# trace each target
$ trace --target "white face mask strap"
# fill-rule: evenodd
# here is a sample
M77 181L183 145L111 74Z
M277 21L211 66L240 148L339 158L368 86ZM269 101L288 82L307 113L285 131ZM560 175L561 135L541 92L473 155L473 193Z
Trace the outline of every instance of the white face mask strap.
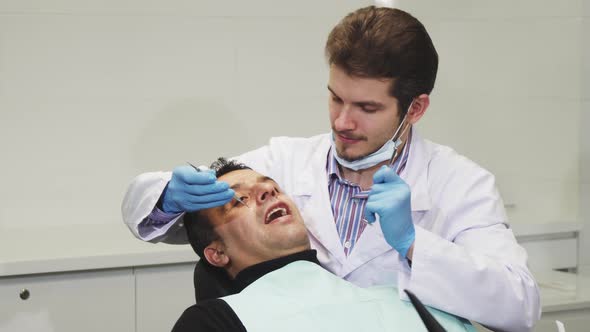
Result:
M393 136L392 139L393 140L395 149L396 149L404 142L400 139L405 133L407 130L409 126L404 126L407 116L411 109L413 104L413 100L408 108L408 109L396 131ZM397 136L398 132L402 129L402 126L404 128L399 137Z
M398 154L398 147L402 145L403 142L401 138L405 133L410 126L405 125L405 123L407 116L410 111L413 104L413 101L412 101L404 117L400 123L400 124L393 136L392 140L394 144L394 153L393 153L389 163L390 165L393 164ZM403 131L401 133L397 139L395 139L395 138L402 127L404 127Z
M399 136L394 142L394 148L396 149L400 146L401 146L403 142L401 138L405 133L410 126L404 126L404 128L402 132ZM402 126L404 123L404 122L402 122ZM405 117L404 116L404 120L405 122Z

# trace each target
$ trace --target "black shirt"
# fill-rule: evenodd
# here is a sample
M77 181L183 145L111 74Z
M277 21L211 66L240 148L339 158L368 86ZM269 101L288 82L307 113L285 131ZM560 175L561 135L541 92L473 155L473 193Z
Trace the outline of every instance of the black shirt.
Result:
M223 299L213 299L200 302L186 309L176 323L172 330L174 332L180 332L213 331L244 332L246 330L241 321L231 307ZM251 266L239 272L232 284L236 294L240 292L249 285L266 274L283 267L295 261L303 260L312 262L319 264L315 250L308 250L268 261Z

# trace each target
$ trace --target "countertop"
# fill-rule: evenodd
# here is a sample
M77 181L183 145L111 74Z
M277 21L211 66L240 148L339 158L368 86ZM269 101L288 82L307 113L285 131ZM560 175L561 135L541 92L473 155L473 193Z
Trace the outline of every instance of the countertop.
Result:
M550 312L570 310L586 309L590 308L590 268L581 267L578 274L555 271L533 271L533 274L536 279L540 289L543 312Z
M40 228L34 230L28 229L0 229L0 277L7 276L73 271L105 269L113 268L195 262L198 258L189 245L154 244L143 242L135 238L123 223L118 224L80 225Z

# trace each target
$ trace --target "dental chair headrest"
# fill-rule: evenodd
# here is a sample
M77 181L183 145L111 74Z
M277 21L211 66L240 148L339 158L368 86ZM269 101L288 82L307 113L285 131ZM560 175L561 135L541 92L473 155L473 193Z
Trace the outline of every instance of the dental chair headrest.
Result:
M199 260L196 265L194 272L194 276L195 296L197 303L204 300L218 298L236 293L234 292L232 286L232 282L225 271L221 269L205 263L201 260Z

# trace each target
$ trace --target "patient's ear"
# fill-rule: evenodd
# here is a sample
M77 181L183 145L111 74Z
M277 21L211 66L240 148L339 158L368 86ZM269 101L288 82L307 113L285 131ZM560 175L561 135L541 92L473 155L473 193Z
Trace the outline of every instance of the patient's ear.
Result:
M205 258L211 265L222 268L229 264L229 257L225 253L225 247L222 242L218 241L214 241L204 249L204 254Z

